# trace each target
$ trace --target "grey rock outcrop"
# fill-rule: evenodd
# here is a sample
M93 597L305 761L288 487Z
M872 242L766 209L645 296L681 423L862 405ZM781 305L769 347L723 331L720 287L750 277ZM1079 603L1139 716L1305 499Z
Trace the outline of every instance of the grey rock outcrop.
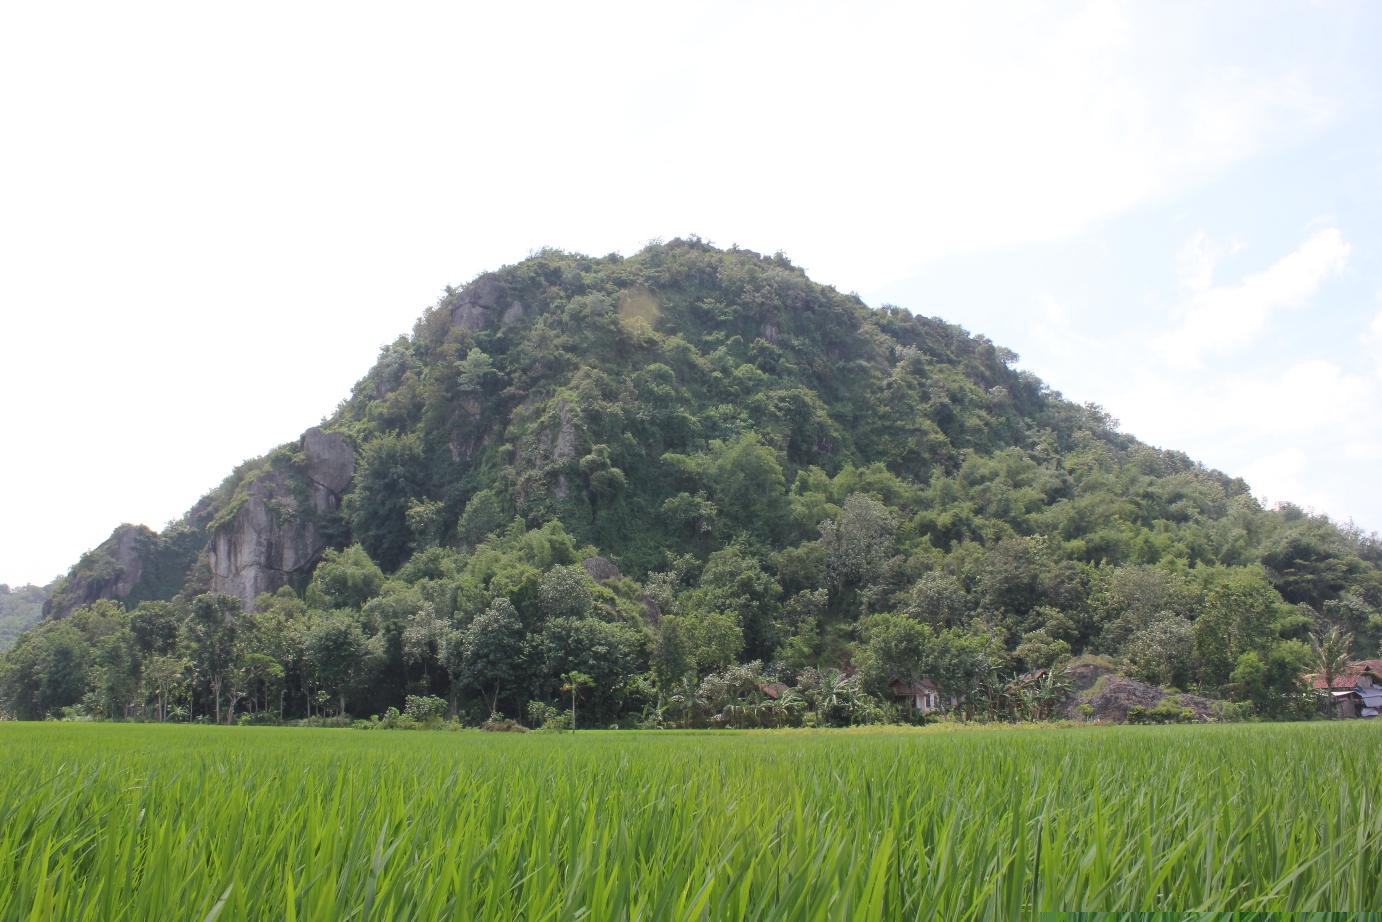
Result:
M1126 723L1129 709L1136 706L1148 709L1155 707L1173 694L1162 688L1114 674L1110 670L1094 667L1086 669L1084 675L1070 676L1080 693L1066 700L1060 711L1060 716L1066 719L1077 719L1081 717L1080 706L1088 705L1090 719L1108 722ZM1218 719L1220 702L1188 694L1174 695L1177 703L1193 712L1195 721L1206 722ZM1081 688L1082 681L1092 675L1095 679L1086 688Z
M302 438L302 451L308 460L307 475L313 486L313 500L318 513L338 508L340 500L352 479L355 465L354 452L347 440L340 433L324 433L317 427L312 427L305 432Z
M553 453L553 461L560 463L574 459L575 453L576 432L572 420L570 409L566 401L561 399L558 404L561 422L557 435L556 444Z
M269 471L242 485L235 500L239 505L232 517L212 532L207 551L211 574L211 590L236 595L248 609L261 593L273 592L312 570L326 547L314 516L301 509L294 494L292 475L281 471ZM354 451L344 437L336 433L324 433L315 427L303 435L300 448L307 461L305 472L315 513L324 513L337 509L354 473Z
M614 562L603 556L596 556L582 560L582 566L593 580L602 585L608 581L621 579L621 572Z
M44 617L56 620L68 617L75 609L102 599L125 599L139 583L145 571L144 548L157 540L157 534L142 525L122 524L115 529L109 538L95 549L86 553L68 575L61 580L43 606Z
M482 276L465 289L460 295L451 310L451 322L453 326L474 329L484 326L490 319L492 310L498 305L503 295L502 287L494 273Z

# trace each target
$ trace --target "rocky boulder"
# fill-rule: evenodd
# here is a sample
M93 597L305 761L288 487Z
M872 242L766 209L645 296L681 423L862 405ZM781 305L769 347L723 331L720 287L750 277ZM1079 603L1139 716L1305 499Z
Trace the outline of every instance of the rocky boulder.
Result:
M1195 719L1202 722L1218 719L1218 702L1188 694L1176 694L1160 687L1113 674L1101 667L1103 672L1094 683L1066 701L1061 710L1061 716L1067 719L1080 719L1085 716L1078 710L1083 704L1090 707L1089 719L1121 723L1126 722L1129 709L1135 706L1150 710L1167 698L1175 695L1181 706L1193 711ZM1081 680L1072 676L1078 688Z
M616 564L602 555L583 559L582 566L593 581L602 585L608 581L621 579L621 572Z

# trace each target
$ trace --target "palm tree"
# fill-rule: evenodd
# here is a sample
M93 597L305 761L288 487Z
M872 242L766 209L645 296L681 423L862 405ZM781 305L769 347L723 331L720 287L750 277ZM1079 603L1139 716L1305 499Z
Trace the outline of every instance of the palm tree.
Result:
M1316 676L1324 679L1326 686L1328 717L1334 718L1333 680L1341 673L1348 669L1351 644L1353 639L1352 634L1344 633L1336 624L1324 635L1311 635L1311 645L1316 667Z

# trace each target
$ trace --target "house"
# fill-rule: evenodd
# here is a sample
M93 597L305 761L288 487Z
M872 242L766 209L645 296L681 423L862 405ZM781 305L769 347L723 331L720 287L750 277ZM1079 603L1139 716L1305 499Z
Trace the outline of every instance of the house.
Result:
M1332 686L1327 687L1323 677L1316 678L1312 684L1319 692L1328 691L1332 697L1336 714L1341 718L1370 718L1378 716L1382 709L1382 660L1366 660L1352 663L1348 669L1333 678Z
M904 703L924 714L940 709L940 696L939 691L930 679L922 678L920 682L912 683L894 677L889 684L895 700L900 704Z
M761 692L769 699L774 701L778 700L789 691L789 687L781 683L763 683L759 686Z

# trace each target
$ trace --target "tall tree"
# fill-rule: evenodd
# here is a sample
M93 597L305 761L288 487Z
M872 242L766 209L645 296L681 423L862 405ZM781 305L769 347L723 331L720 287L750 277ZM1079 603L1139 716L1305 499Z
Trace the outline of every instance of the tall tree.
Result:
M1353 639L1352 635L1344 633L1336 624L1324 635L1312 634L1310 640L1315 674L1326 682L1326 705L1328 714L1331 718L1335 716L1333 689L1333 680L1348 668L1350 651Z
M244 613L240 599L229 594L208 593L197 597L193 602L192 611L185 625L185 630L196 666L209 682L213 696L217 723L221 723L221 695L227 671L233 666L236 652L237 619Z
M338 716L343 719L346 715L346 696L368 678L373 670L376 650L364 633L356 615L352 612L340 610L323 615L310 629L306 644L306 655L323 686L335 696L339 703Z
M506 598L494 598L488 609L476 617L457 639L448 652L447 666L453 678L462 688L470 687L488 696L491 713L496 710L499 696L504 687L516 681L521 672L524 656L524 634L522 622L512 604Z

